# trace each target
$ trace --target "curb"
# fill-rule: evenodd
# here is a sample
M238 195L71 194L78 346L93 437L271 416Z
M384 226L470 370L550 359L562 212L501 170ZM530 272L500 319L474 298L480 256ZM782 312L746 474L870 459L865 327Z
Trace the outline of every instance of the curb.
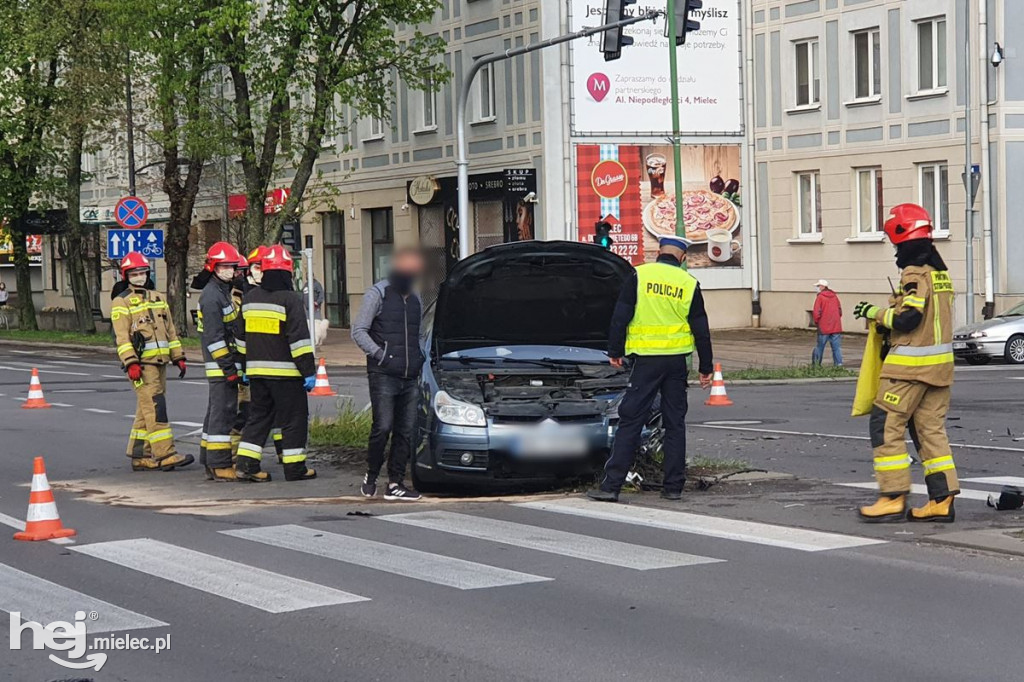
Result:
M1018 532L1024 529L1004 528L996 530L961 531L957 532L921 537L919 541L939 545L951 546L985 551L1015 556L1024 556L1024 540L1015 540L1006 534L1013 532Z
M729 380L726 376L726 381L727 385L740 386L760 386L783 385L820 384L821 383L848 383L857 381L857 377L831 377L809 378L775 379L767 379L763 380L747 379Z

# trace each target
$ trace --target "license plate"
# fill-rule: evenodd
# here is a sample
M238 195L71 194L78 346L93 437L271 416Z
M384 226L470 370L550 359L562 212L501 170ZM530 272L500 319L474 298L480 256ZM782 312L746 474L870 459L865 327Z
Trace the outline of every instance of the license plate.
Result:
M953 348L954 350L965 349L967 348L967 343L965 342L954 342L953 344Z
M586 454L588 448L586 438L577 430L559 429L537 429L536 431L524 433L518 440L518 455L525 458L533 458L540 459L566 457L578 457Z

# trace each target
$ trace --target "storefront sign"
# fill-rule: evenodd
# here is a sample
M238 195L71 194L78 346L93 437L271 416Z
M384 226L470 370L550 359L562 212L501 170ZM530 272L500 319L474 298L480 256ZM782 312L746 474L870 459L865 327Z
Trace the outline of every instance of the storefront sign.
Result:
M24 237L30 265L39 267L42 263L42 247L43 239L41 235L25 235ZM12 235L6 230L0 230L0 266L12 266L14 263L14 251L12 239ZM22 238L19 233L15 238Z
M409 198L414 204L422 206L430 204L433 200L440 188L438 181L434 176L424 175L416 178L412 181L409 187Z

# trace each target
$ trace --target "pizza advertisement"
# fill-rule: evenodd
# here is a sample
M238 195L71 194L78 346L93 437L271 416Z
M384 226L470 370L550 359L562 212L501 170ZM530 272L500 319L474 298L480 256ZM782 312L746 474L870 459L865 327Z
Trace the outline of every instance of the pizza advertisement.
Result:
M604 220L612 225L613 250L636 266L656 259L659 235L676 234L676 212L681 205L685 235L691 243L687 258L688 268L738 268L742 266L741 208L743 199L740 183L740 147L736 145L686 145L681 148L682 190L681 202L677 199L672 148L664 145L650 146L603 144L576 145L578 234L581 241L592 242L597 222Z

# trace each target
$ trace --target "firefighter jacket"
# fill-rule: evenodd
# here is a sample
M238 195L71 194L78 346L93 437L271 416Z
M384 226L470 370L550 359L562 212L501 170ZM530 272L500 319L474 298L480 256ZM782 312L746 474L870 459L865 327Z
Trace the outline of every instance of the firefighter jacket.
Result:
M238 353L236 345L236 330L239 310L232 301L231 292L232 285L212 276L201 292L199 306L199 321L201 333L201 341L206 377L215 380L222 379L229 375L238 373Z
M111 319L119 358L124 366L138 363L150 365L163 365L185 359L183 350L170 316L168 305L156 291L129 286L112 300Z
M254 287L245 296L241 312L243 322L239 325L237 339L238 348L244 359L243 365L248 376L252 378L271 379L299 379L315 376L316 370L306 313L300 295L292 290L269 291L261 287Z
M928 265L907 267L902 271L900 289L889 308L879 309L873 318L883 328L889 330L890 348L883 362L881 377L900 380L918 381L937 387L949 386L953 383L954 359L952 348L953 286L948 272L938 270Z

